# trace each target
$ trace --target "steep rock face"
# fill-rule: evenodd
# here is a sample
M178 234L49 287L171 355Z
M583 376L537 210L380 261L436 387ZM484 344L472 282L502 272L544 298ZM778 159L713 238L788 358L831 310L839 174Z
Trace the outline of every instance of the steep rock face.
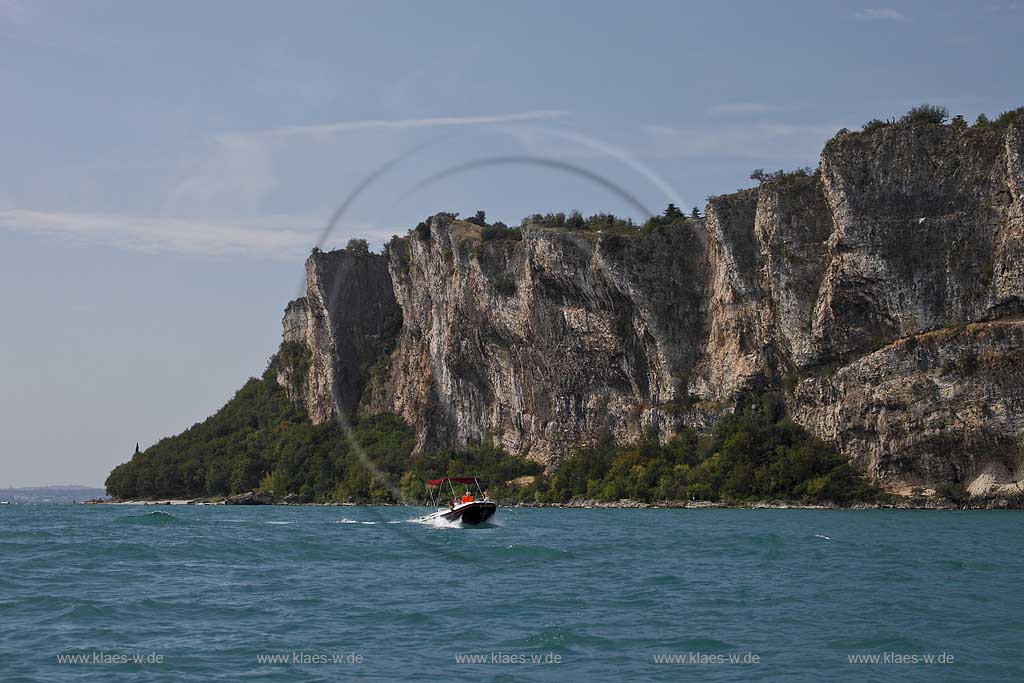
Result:
M827 264L826 243L832 230L832 219L818 176L810 176L763 184L760 188L711 198L707 208L709 240L707 255L710 273L708 296L709 333L699 389L701 395L719 401L730 401L742 392L779 384L784 376L818 362L821 350L814 337L815 311Z
M1020 256L1022 247L1021 150L1019 134L1012 126L1006 133L926 125L912 130L887 128L873 135L841 136L828 144L822 157L822 184L835 221L828 245L828 263L815 311L814 332L818 361L853 361L797 390L795 419L836 444L852 459L862 462L879 480L892 484L937 484L950 481L971 483L976 492L1004 492L1022 477L1022 405L1017 387L1024 378L1024 365L1011 348L1020 341L1019 324L1006 322L1021 312L1024 290ZM971 325L966 333L958 331L963 323L996 320L991 326Z
M323 252L317 250L306 260L307 296L290 302L283 318L284 342L302 342L309 352L308 371L305 378L295 378L286 373L279 374L278 381L288 389L290 395L301 397L314 424L326 422L339 413L354 415L365 385L368 369L389 347L401 323L401 312L396 303L386 260L382 255L353 253L346 250Z
M766 325L768 308L761 276L762 257L753 230L758 203L758 190L747 190L739 193L711 198L705 215L709 239L706 254L709 275L706 296L708 335L695 389L703 397L718 401L727 400L744 390L752 387L771 374Z
M301 349L303 356L309 355L309 343L307 339L307 333L310 327L310 315L307 297L301 297L287 304L282 322L283 334L282 354L296 346ZM277 374L277 383L284 387L290 399L306 403L312 392L313 375L308 372L308 363L280 363Z
M1021 252L1020 192L1014 197L1013 178L1020 175L1018 133L963 129L950 126L921 126L909 131L898 127L883 129L871 135L845 135L831 141L822 155L822 180L835 223L829 242L829 264L816 312L815 335L824 351L834 356L866 351L894 338L943 326L1021 312L1024 287L1019 256Z
M1021 311L1024 289L1022 266L1022 149L1019 131L972 130L946 126L887 127L872 134L839 135L824 148L819 174L765 183L759 189L713 198L709 203L709 333L701 394L724 401L751 387L790 385L795 418L888 484L986 481L975 488L1002 491L1021 476L1021 406L1012 384L1024 380L1024 369L1004 347L1015 338L1013 325L974 329L971 335L928 337L929 330L955 329L975 321L1004 321ZM961 356L977 373L965 378L953 372ZM924 340L910 357L901 353L918 335ZM1002 403L990 412L978 407L988 400Z
M1024 137L1018 129L971 129L953 126L899 125L868 133L840 134L826 145L818 173L775 178L754 189L709 199L705 220L650 234L625 235L525 227L521 239L484 239L479 227L443 214L363 264L335 251L309 260L307 302L293 302L285 316L285 338L305 341L312 357L302 395L316 421L341 408L399 413L416 428L421 450L492 441L505 448L551 464L577 447L611 438L630 442L652 427L666 438L683 425L705 428L749 390L785 390L795 418L886 483L901 485L965 481L1001 490L1021 475L1021 403L1016 386L1024 383L1024 368L1015 352L1024 303ZM385 342L374 306L403 319L393 353Z
M687 396L687 378L701 350L702 302L702 244L699 224L639 241L619 235L582 234L539 228L525 228L521 240L483 240L479 227L442 216L431 219L428 239L412 236L394 242L388 249L396 298L403 311L404 324L388 375L374 394L370 408L394 410L415 426L423 449L491 440L509 450L550 463L578 446L608 439L634 440L649 427L671 433L683 419L678 403Z
M818 362L821 350L814 337L815 311L827 264L827 241L833 229L832 215L825 199L820 179L816 176L761 188L754 225L762 260L762 276L767 296L766 302L770 333L768 340L783 361L780 371L792 371Z
M1023 479L1021 449L1024 444L1024 321L1013 319L943 329L905 338L855 361L826 376L808 378L796 389L794 418L836 444L877 479L892 485L939 485L948 481L971 483L973 492L1019 494L1021 489L1013 483Z

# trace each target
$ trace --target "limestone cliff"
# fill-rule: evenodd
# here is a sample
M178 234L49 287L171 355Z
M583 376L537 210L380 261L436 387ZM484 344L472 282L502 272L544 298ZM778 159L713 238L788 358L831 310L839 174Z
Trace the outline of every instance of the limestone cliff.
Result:
M881 481L906 487L918 484L935 486L944 482L970 483L972 493L1021 495L1021 439L1024 431L1024 322L1020 318L1000 320L946 328L904 338L821 377L809 377L796 389L796 419L839 446L842 451L863 464L870 475Z
M401 321L401 312L396 303L385 258L381 255L356 253L346 250L327 252L315 250L306 263L307 296L288 303L283 320L283 339L285 343L299 343L305 347L309 360L302 365L304 376L296 376L287 366L277 378L292 396L300 397L314 423L323 423L339 413L351 415L355 413L362 395L369 369L390 347Z
M484 235L480 227L443 213L390 244L383 256L316 252L307 263L308 296L290 304L284 319L285 341L305 343L310 359L306 376L279 379L304 401L314 422L354 410L395 412L415 426L421 450L490 441L550 464L577 447L610 439L629 441L652 429L666 438L685 425L703 429L750 391L783 390L796 419L889 485L938 485L951 480L1001 492L1021 478L1024 413L1022 342L1024 305L1024 140L1021 129L932 125L892 125L867 133L840 133L827 144L814 174L771 177L758 188L710 198L704 219L642 232L553 229L527 225L516 235Z
M428 238L413 236L394 242L388 252L396 297L403 311L403 327L389 372L374 400L374 408L396 411L417 427L422 449L490 440L506 448L550 463L577 446L607 439L635 440L645 428L673 430L687 394L687 377L701 351L701 335L693 333L702 325L703 250L700 225L635 240L629 237L527 227L519 240L482 240L479 227L443 216L432 219Z

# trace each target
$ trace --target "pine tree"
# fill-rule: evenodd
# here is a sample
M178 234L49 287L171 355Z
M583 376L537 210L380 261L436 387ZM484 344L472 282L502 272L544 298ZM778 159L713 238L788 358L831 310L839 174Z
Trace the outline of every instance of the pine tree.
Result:
M571 229L578 230L586 229L586 222L581 213L577 210L573 210L565 220L565 226Z
M482 210L478 210L474 216L466 219L468 222L481 227L487 227L486 217L486 213Z
M369 254L369 246L366 239L353 238L348 241L345 250L352 254L365 256Z

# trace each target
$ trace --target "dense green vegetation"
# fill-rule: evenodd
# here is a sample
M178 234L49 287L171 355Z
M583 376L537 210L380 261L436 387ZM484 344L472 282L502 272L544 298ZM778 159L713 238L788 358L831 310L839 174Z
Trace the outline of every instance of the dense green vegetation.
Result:
M607 212L600 212L587 217L577 210L568 213L560 212L542 214L538 213L524 217L519 226L511 227L500 221L488 222L485 211L479 210L464 220L481 228L481 238L483 242L503 240L521 241L525 227L539 227L571 231L590 232L606 235L639 236L685 225L702 217L699 209L694 206L688 215L671 202L662 213L651 217L638 226L631 218L623 218ZM400 260L407 261L408 253L398 236L393 236L387 246L388 250L396 254ZM430 218L419 223L412 232L417 239L426 240L431 237ZM458 213L444 212L436 215L434 219L449 220L457 219ZM779 177L786 175L779 171Z
M465 220L470 223L482 227L486 227L488 224L486 220L486 212L482 210L478 210L474 216L466 219Z
M296 378L304 378L308 371L310 359L308 349L304 343L296 341L287 341L282 343L276 358L276 368L281 370L291 377Z
M303 355L287 345L271 362L261 379L252 379L215 415L176 436L166 438L114 469L105 483L109 494L121 498L224 496L258 489L271 490L280 495L294 493L309 501L394 501L396 497L383 482L387 480L413 499L425 497L425 480L440 474L477 474L485 480L498 482L541 471L541 466L485 446L463 452L449 452L413 458L414 434L400 418L389 414L363 417L351 427L350 439L340 424L311 425L302 407L289 400L275 378L281 364L302 362ZM363 464L372 461L380 477Z
M770 395L752 400L743 408L721 420L713 430L699 438L691 430L662 445L652 436L633 446L612 446L581 450L562 463L546 490L535 491L539 499L560 502L581 498L611 501L627 498L643 501L691 499L736 502L755 500L785 500L809 502L833 501L839 503L874 500L880 492L840 456L786 417L781 397Z
M288 398L275 380L280 364L302 358L294 349L284 349L271 362L262 378L252 379L216 414L179 435L164 439L113 470L105 483L110 495L121 498L224 496L254 490L274 491L278 495L295 494L307 501L409 502L426 500L426 480L439 476L477 475L498 499L558 503L580 498L613 501L626 498L643 501L695 499L721 501L772 499L845 502L873 499L879 493L838 455L785 417L780 398L773 396L753 400L700 438L690 430L662 445L653 434L634 445L587 448L572 455L549 477L537 463L509 455L489 444L467 449L412 456L415 435L399 417L384 414L359 418L348 433L337 423L312 426L302 408ZM528 474L532 481L512 482Z
M561 212L544 214L534 214L522 219L521 227L534 226L571 230L588 231L627 235L648 233L656 229L684 225L691 219L700 219L700 212L695 206L689 217L671 202L661 215L653 216L638 227L631 218L622 218L606 212L598 213L586 218L578 211L573 211L567 214Z
M352 238L347 243L345 250L346 251L353 254L363 256L368 256L370 253L368 241L364 239L356 238Z
M802 179L809 178L815 175L818 172L810 167L802 167L791 171L778 170L773 172L768 172L760 168L756 169L751 173L750 178L757 181L763 185L783 186L790 185Z
M1020 107L1015 109L1004 112L997 117L994 121L990 121L984 114L980 114L977 118L973 127L977 128L1003 130L1013 123L1020 125L1024 125L1024 107Z
M943 124L949 116L949 112L945 107L927 104L922 104L912 108L899 119L898 123L905 124Z
M879 129L892 126L937 125L945 124L949 118L949 112L945 107L927 104L922 104L911 109L905 114L897 119L882 120L877 118L871 120L864 124L861 132L869 133ZM1001 113L995 121L991 121L984 113L980 114L971 128L981 130L1005 130L1010 124L1015 122L1019 125L1024 125L1024 106ZM949 125L965 129L969 126L963 116L957 115L950 120ZM844 128L840 133L849 133Z
M491 225L484 226L481 235L483 241L500 240L504 239L518 241L522 241L522 231L518 228L510 228L502 222L497 222Z

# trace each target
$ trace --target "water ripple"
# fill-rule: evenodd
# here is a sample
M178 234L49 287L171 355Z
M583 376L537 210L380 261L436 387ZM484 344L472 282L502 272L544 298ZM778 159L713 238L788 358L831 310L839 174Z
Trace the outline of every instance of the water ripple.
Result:
M1024 639L1024 600L1019 589L1024 557L1019 543L1024 517L1011 513L920 514L896 511L583 510L502 510L493 527L468 531L407 523L416 516L404 508L336 508L102 507L10 506L0 527L0 666L3 680L91 681L121 676L127 680L234 681L246 678L281 681L338 680L421 681L443 677L515 681L677 680L685 675L713 680L859 681L876 680L1021 680L1019 645ZM951 652L958 656L955 668L866 669L847 664L847 654L876 652ZM760 666L701 668L654 664L653 654L758 652ZM57 664L57 655L102 651L115 654L161 653L162 666ZM364 664L310 666L258 663L257 655L295 653L360 653ZM456 654L559 654L560 665L455 665Z

